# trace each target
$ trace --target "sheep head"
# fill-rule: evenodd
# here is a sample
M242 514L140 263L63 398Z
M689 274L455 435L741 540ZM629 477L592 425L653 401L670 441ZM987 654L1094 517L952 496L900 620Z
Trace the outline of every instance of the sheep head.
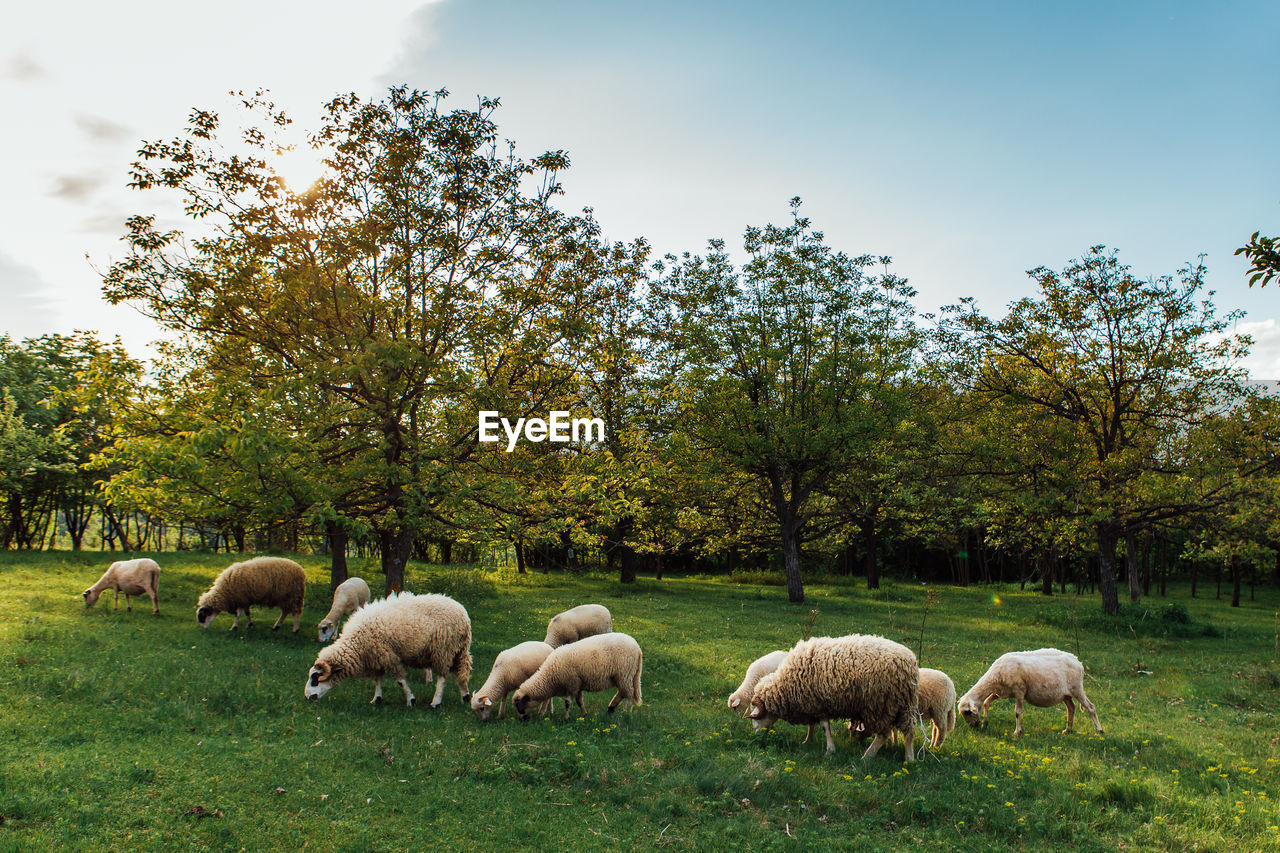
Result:
M752 722L754 731L758 732L762 730L772 728L773 724L778 720L778 717L769 713L757 699L753 698L750 709L746 715Z
M200 606L197 611L196 617L200 627L207 629L219 611L212 607L206 606Z
M493 703L492 699L486 695L475 694L471 696L470 703L472 708L476 713L478 718L482 721L486 721L490 719Z
M307 682L304 689L304 693L307 699L317 701L342 680L344 676L340 666L323 660L317 660L309 672Z
M82 594L86 608L93 606L99 598L102 592L92 587L85 589Z
M332 638L336 632L336 623L326 620L320 622L318 626L318 642L326 642Z
M960 699L958 703L958 709L960 714L969 726L976 728L982 723L985 717L986 703L980 704L969 696L965 696Z

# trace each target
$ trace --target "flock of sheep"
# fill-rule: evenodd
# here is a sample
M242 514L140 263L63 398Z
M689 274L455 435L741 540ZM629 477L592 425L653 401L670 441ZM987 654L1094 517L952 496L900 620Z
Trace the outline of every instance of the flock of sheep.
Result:
M353 577L336 588L331 609L318 625L318 640L337 639L321 650L308 674L304 696L317 701L344 679L374 678L374 705L382 701L382 680L389 674L399 684L410 707L416 702L407 680L409 669L424 669L427 681L437 680L431 708L440 707L449 676L481 720L489 720L495 702L502 718L508 695L520 719L527 719L531 706L546 715L555 697L564 697L566 719L573 699L584 713L582 693L615 688L610 713L625 699L629 708L641 704L642 652L634 637L614 631L610 612L599 604L584 604L551 618L544 641L528 641L500 652L484 685L473 694L469 691L471 626L465 607L445 595L402 592L371 602L367 582ZM954 682L940 670L919 668L913 651L881 636L855 635L800 640L790 651L776 650L753 662L727 704L751 719L757 732L780 721L823 728L828 754L836 751L830 721L848 719L849 732L857 738L874 737L863 758L874 755L887 740L901 734L907 762L914 760L913 736L917 722L932 721L931 747L937 748L956 724L956 709L972 727L981 724L992 701L1002 698L1015 700L1015 736L1020 735L1023 702L1045 708L1062 702L1067 707L1067 733L1072 730L1076 702L1086 710L1099 734L1103 733L1095 708L1083 691L1083 667L1074 655L1052 648L1002 654L969 691L957 700ZM234 614L233 631L242 613L251 625L250 607L273 607L282 611L272 630L293 615L293 632L298 632L305 587L305 570L286 558L257 557L224 569L197 602L197 622L206 629L220 611ZM104 590L114 589L116 610L122 592L131 611L131 596L147 594L157 614L159 565L143 558L113 563L99 581L82 593L87 607L93 605Z

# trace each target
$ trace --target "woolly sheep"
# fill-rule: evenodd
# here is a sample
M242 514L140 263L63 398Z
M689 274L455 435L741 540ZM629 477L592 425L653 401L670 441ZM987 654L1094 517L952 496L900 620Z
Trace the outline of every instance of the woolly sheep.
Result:
M256 557L230 565L216 577L211 587L198 600L197 619L202 628L208 628L217 613L224 611L236 614L230 630L236 629L241 611L246 615L248 628L252 626L250 607L255 606L280 608L281 613L271 630L277 630L288 614L293 614L293 632L297 633L303 608L306 578L304 569L295 561L278 557Z
M127 607L127 611L131 611L131 596L145 594L149 596L153 605L153 614L158 615L158 576L161 569L154 560L147 558L138 558L130 560L113 562L96 583L84 590L82 594L86 608L93 606L99 598L103 590L110 589L114 590L114 610L118 610L118 600L121 593L125 594Z
M596 604L584 604L555 615L549 622L544 642L554 648L581 640L587 637L612 632L612 621L610 612L606 607Z
M318 624L318 641L325 642L332 638L335 634L341 620L369 602L371 595L369 585L360 577L351 577L338 586L334 591L333 601L330 611Z
M494 662L488 680L471 696L471 706L481 720L488 720L495 700L498 704L498 718L503 717L507 695L535 673L553 651L552 646L540 641L528 641L500 652Z
M625 633L610 632L589 637L554 649L537 671L520 685L512 697L513 704L521 719L527 719L527 708L532 703L540 703L558 696L567 696L575 700L581 712L586 713L581 693L608 689L612 685L618 690L607 707L611 714L622 699L627 699L630 708L641 704L641 689L642 651L636 640ZM569 715L569 704L566 700L566 720Z
M363 606L347 621L335 642L321 650L309 672L304 692L307 699L318 700L339 683L347 679L371 677L377 681L372 705L382 702L382 680L389 673L404 691L407 706L413 707L417 701L407 682L407 669L422 668L429 683L435 673L436 688L430 707L437 708L442 703L448 675L454 676L465 704L472 697L468 685L472 662L469 650L471 639L471 623L464 606L447 596L435 594L424 595L402 592Z
M959 699L959 712L972 727L985 720L987 708L996 698L1012 698L1015 702L1015 736L1022 734L1021 719L1023 701L1039 707L1049 707L1061 702L1067 707L1067 724L1063 734L1072 732L1075 709L1073 699L1079 702L1089 714L1098 733L1103 734L1094 706L1086 696L1083 687L1083 667L1075 655L1053 648L1045 648L1037 650L1007 653L998 658L972 688Z
M779 718L795 724L821 724L826 737L828 754L836 751L829 721L834 718L856 719L874 738L862 758L874 756L894 730L902 732L907 762L914 760L913 731L918 693L918 666L914 653L904 646L881 637L866 635L850 635L836 638L820 637L798 642L777 670L759 680L751 698L750 717L756 730L771 727Z

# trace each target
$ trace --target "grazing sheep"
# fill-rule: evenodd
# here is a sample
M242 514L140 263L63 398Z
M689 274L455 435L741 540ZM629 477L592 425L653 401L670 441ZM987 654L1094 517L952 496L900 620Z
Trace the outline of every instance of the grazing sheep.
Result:
M1023 701L1039 707L1049 707L1061 702L1067 707L1067 724L1063 733L1071 733L1075 709L1073 699L1079 702L1091 717L1098 733L1103 734L1094 706L1086 696L1083 687L1083 667L1075 655L1051 647L1037 650L1007 653L998 658L972 688L959 699L959 711L969 725L976 726L985 719L988 705L997 698L1012 698L1015 702L1015 736L1022 734L1021 719Z
M786 657L789 652L782 650L776 650L759 658L749 665L742 683L728 698L728 706L732 709L737 709L745 702L749 705L749 701L756 685L762 677L775 671ZM805 739L802 743L807 744L812 737L813 725L809 724Z
M481 720L488 720L495 700L498 702L498 718L503 717L507 695L534 674L552 652L552 647L542 641L528 641L500 652L494 662L488 680L471 696L471 706Z
M368 603L371 597L370 588L364 580L358 577L351 577L338 586L334 591L333 601L330 611L318 624L318 641L325 642L334 637L341 619L352 614L360 607Z
M469 702L471 624L465 607L447 596L435 594L424 595L402 592L363 606L347 621L335 642L321 650L309 673L304 692L308 699L318 700L336 685L347 679L371 677L377 681L372 705L382 702L382 679L389 673L403 689L407 706L413 707L416 701L407 681L407 669L422 668L429 683L435 673L436 688L430 707L437 708L442 703L447 677L454 675L464 703Z
M594 604L585 604L557 614L549 622L544 642L554 648L581 640L587 637L612 632L612 621L610 612L605 606Z
M930 744L933 749L939 748L949 733L954 729L956 720L956 690L953 682L944 672L935 669L921 668L919 674L918 707L923 719L932 720L932 736Z
M125 594L127 607L127 611L131 611L131 596L145 594L149 596L153 605L153 614L158 615L158 576L161 569L154 560L147 558L139 558L130 560L113 562L99 580L82 593L86 608L94 606L103 590L114 589L114 610L118 610L118 600L121 593Z
M618 690L607 707L611 714L622 699L627 699L630 708L641 704L642 651L636 640L627 634L612 632L593 636L555 648L537 671L520 685L512 697L513 704L521 719L527 719L527 709L531 703L540 703L558 696L567 696L575 700L581 712L586 713L581 693L608 689L612 685ZM566 720L569 715L569 704L566 700Z
M248 628L252 626L250 607L280 607L281 613L271 630L277 630L287 615L293 614L293 632L297 633L303 608L306 578L304 569L295 561L278 557L257 557L228 566L215 579L211 587L198 600L197 619L202 628L208 628L217 613L224 611L236 614L230 630L236 629L241 611L246 615Z
M760 679L753 693L748 715L757 731L769 727L780 718L794 724L821 724L826 737L828 754L836 751L829 721L834 718L858 719L867 732L876 735L862 758L873 756L895 729L903 734L907 762L914 760L913 731L918 695L918 666L914 653L904 646L884 638L867 635L850 635L836 638L820 637L798 642L776 671Z

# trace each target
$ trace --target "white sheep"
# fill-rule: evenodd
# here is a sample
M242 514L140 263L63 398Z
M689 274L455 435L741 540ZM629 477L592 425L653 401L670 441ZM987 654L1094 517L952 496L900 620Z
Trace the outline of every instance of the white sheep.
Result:
M84 590L82 594L86 608L93 606L99 598L102 591L112 588L115 592L113 610L118 610L118 600L121 593L125 593L127 610L131 612L131 596L145 594L149 596L153 605L153 614L158 615L158 577L161 569L154 560L147 558L139 558L130 560L113 562L96 583Z
M594 604L585 604L557 614L549 621L544 642L554 648L581 640L587 637L612 632L612 621L610 611L602 605Z
M488 720L495 700L498 704L498 718L503 717L507 695L534 674L553 651L552 646L540 641L528 641L500 652L495 660L487 680L471 697L471 706L481 720Z
M743 680L739 687L728 697L728 706L732 709L736 709L746 703L749 711L749 701L756 685L762 677L776 671L788 654L786 650L776 650L759 658L749 665ZM807 744L812 737L813 725L809 725L806 732L806 737L802 743Z
M351 577L335 588L331 609L318 625L318 640L324 643L334 636L340 622L343 618L352 614L360 607L368 603L371 597L370 588L364 580L358 577Z
M290 559L278 557L256 557L230 565L218 575L211 586L198 600L197 619L202 628L208 628L217 613L224 611L236 614L230 630L236 629L241 611L246 615L248 628L252 626L250 607L255 606L280 608L281 613L271 630L277 630L289 614L293 615L293 633L297 633L304 604L306 575L303 567Z
M1061 702L1067 707L1067 724L1063 734L1072 732L1075 707L1073 700L1078 701L1090 716L1098 733L1103 734L1094 706L1086 696L1083 687L1083 666L1075 655L1053 648L1045 648L1037 650L1007 653L998 658L972 688L959 699L959 711L969 725L974 726L985 720L987 708L997 698L1009 698L1015 700L1015 737L1022 733L1021 720L1023 701L1039 707L1049 707Z
M407 706L414 707L416 700L407 682L407 669L422 668L429 683L435 673L436 688L430 707L437 708L442 703L448 675L454 676L464 703L469 702L471 695L468 686L472 663L470 654L471 624L465 607L447 596L435 594L424 595L402 592L363 606L347 621L335 642L321 650L309 672L304 692L307 699L318 700L336 685L347 679L371 677L377 681L372 704L382 703L382 679L390 674L403 689Z
M850 635L836 638L820 637L798 642L775 672L764 676L755 686L748 715L757 731L771 726L779 719L795 724L822 724L828 754L836 750L829 723L834 717L858 720L867 732L876 735L862 758L873 756L895 729L903 734L907 762L914 760L913 731L918 695L918 666L914 653L904 646L878 636Z
M930 720L932 724L931 748L936 749L941 746L948 734L954 729L956 720L956 691L953 681L943 671L921 667L919 672L918 707L922 720Z
M540 703L558 696L570 697L575 700L581 712L586 713L581 694L585 691L596 691L616 687L618 691L607 706L610 714L624 698L632 708L641 704L641 675L643 660L641 648L635 639L624 633L612 632L593 636L555 648L535 673L522 683L512 696L513 705L522 719L527 719L527 709L530 704ZM569 702L566 700L566 720L569 715Z

